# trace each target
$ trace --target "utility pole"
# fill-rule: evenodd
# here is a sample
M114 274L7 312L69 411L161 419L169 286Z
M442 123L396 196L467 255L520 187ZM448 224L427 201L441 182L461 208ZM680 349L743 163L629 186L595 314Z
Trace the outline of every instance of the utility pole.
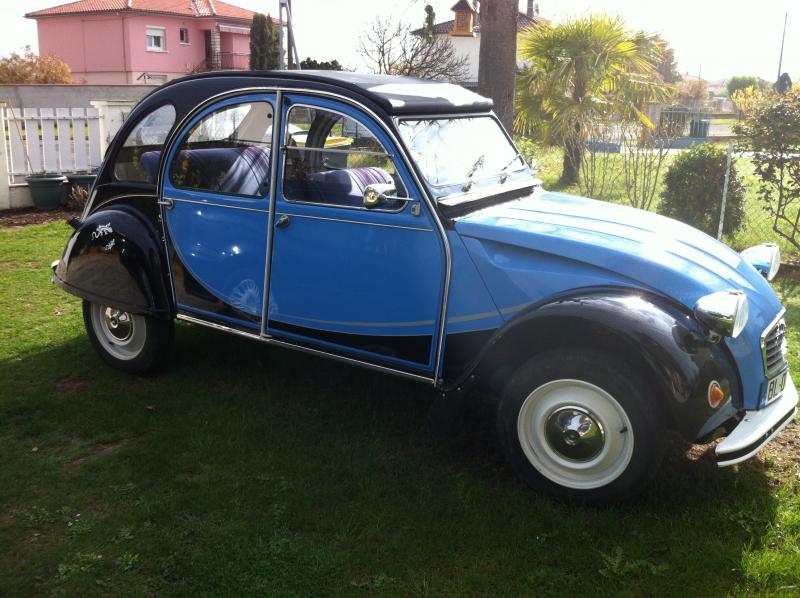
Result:
M291 0L279 0L279 70L287 69L287 63L289 69L299 68L299 58L294 37L291 7Z
M287 33L287 46L288 50L287 61L287 66L288 70L292 70L296 68L294 62L294 58L292 50L294 43L293 29L291 25L291 7L292 3L291 0L286 0L287 8L287 12L290 18Z
M785 38L786 31L788 19L788 10L785 14L785 18L783 32L781 47L779 61L778 71L778 75L776 81L780 80L782 73L782 61L784 52Z

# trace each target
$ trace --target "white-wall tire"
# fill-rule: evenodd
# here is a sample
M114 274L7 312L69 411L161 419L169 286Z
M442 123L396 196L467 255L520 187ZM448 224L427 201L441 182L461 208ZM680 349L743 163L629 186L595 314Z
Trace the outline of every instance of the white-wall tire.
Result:
M536 355L514 372L498 405L497 426L500 443L509 461L521 478L534 488L556 496L591 503L607 503L622 500L643 490L658 469L664 451L665 425L661 402L644 380L619 359L585 348L563 348Z
M541 474L561 486L576 489L594 489L610 484L623 473L632 458L635 432L629 418L620 404L607 391L584 380L561 379L548 382L532 391L521 405L517 422L518 441L526 457ZM568 421L565 432L552 432L559 421ZM592 434L591 445L583 441L586 434ZM571 422L578 422L577 426L570 427ZM552 436L560 436L555 442Z

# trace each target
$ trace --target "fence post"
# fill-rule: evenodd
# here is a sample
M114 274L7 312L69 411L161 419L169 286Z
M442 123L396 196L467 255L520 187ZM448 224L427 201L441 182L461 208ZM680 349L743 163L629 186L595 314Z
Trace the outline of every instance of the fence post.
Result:
M8 159L6 139L6 129L7 125L6 110L6 106L5 102L0 102L0 124L2 124L2 140L0 140L0 210L8 209L11 207L10 186Z
M727 196L731 169L733 146L733 142L728 142L727 161L725 174L719 221L717 240L722 240L726 206Z

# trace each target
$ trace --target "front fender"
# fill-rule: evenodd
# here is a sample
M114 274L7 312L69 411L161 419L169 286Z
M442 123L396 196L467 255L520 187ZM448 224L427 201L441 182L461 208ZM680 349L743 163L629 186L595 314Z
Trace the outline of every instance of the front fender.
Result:
M653 400L661 404L674 427L690 440L703 438L735 416L742 404L741 383L733 360L724 344L710 343L694 318L680 306L666 298L626 289L590 291L525 308L495 333L482 352L472 374L479 380L490 380L493 386L502 387L515 368L538 352L557 348L581 346L614 353L644 377L652 385L641 392L656 391ZM708 400L709 385L715 379L727 394L721 406L712 408Z
M163 247L153 226L132 208L120 206L95 212L82 222L70 239L55 269L54 282L68 292L85 299L134 313L153 315L159 317L170 317L173 311L165 283L166 275Z

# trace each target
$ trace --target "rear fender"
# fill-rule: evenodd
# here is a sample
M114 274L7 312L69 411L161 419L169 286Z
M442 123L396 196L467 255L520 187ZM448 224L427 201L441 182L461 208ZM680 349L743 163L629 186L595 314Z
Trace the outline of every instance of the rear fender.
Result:
M84 299L131 312L165 318L172 316L174 312L167 288L167 273L164 256L164 247L151 223L134 209L124 206L119 206L94 212L80 224L70 239L61 258L55 267L54 282L69 292Z

